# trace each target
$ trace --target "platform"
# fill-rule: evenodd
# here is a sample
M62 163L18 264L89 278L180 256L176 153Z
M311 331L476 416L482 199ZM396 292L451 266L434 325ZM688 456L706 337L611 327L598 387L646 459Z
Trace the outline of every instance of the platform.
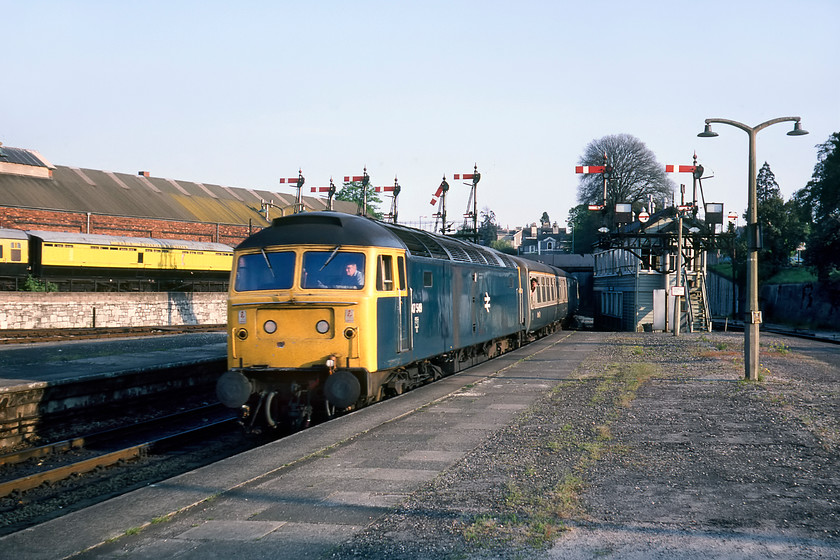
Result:
M2 550L14 550L17 560L67 557L145 527L141 534L91 551L92 558L102 554L129 558L176 557L182 558L277 557L300 558L317 557L358 532L418 488L455 463L559 383L571 379L577 366L606 335L602 333L559 333L461 373L245 453L0 539ZM181 511L168 523L153 522Z
M127 371L135 371L168 365L224 358L226 354L226 333L220 332L104 339L63 342L49 342L0 346L0 390L22 385L33 386L66 382L90 376L118 375Z

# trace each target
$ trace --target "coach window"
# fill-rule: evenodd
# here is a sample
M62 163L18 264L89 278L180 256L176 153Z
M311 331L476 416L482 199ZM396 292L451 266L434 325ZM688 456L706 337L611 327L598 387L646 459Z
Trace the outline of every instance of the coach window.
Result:
M378 257L377 270L377 291L391 291L394 289L393 274L393 259L391 255L381 255Z

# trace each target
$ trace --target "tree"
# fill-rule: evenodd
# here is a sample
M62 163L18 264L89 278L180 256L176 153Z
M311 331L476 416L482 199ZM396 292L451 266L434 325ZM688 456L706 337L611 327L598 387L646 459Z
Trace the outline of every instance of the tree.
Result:
M580 160L581 165L593 166L604 165L606 156L606 164L611 167L607 183L606 214L611 219L615 203L631 203L635 212L648 205L650 195L663 208L671 199L675 185L666 177L664 165L658 163L654 155L640 139L628 134L619 134L607 136L590 142ZM582 204L602 204L604 200L604 176L600 174L585 174L581 176L578 188L578 201Z
M802 207L807 209L813 222L807 244L805 257L806 262L816 267L819 279L823 282L833 280L840 282L840 132L834 132L826 142L818 146L818 160L811 179L806 186L795 194L794 198Z
M757 174L756 183L756 187L757 201L760 202L774 198L782 198L781 192L778 184L775 179L775 176L771 170L769 164L765 161Z
M757 192L757 209L758 221L761 225L763 248L759 256L759 278L768 279L780 270L789 266L791 255L804 240L806 226L800 218L801 211L797 200L785 202L782 196L781 191L769 164L765 162L758 173L756 182Z
M589 211L586 204L582 204L570 209L568 221L571 229L572 241L572 253L576 253L583 254L592 252L592 247L598 240L598 230L602 225L601 218L601 214Z
M362 181L355 181L344 183L341 189L339 189L335 196L336 200L346 201L355 203L359 209L360 214L364 203L363 197L365 191ZM368 184L366 188L367 192L367 216L377 219L382 219L383 215L381 211L379 211L378 206L382 202L378 194L375 192L374 187Z

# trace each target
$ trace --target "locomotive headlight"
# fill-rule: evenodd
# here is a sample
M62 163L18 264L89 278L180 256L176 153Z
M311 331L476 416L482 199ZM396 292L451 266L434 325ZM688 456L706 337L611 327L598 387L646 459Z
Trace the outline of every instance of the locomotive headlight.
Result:
M327 320L321 320L316 323L315 327L317 332L321 334L325 334L329 332L330 326Z
M277 329L277 324L272 320L268 320L263 325L265 332L269 334L273 334Z
M248 332L246 329L242 328L236 331L236 337L241 340L244 340L248 338Z

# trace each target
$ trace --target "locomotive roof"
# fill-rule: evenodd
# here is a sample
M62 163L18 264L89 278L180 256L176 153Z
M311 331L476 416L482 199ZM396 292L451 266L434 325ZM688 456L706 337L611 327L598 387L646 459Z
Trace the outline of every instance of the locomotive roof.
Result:
M77 234L64 232L44 231L27 231L28 235L50 243L71 243L97 245L141 247L175 249L183 249L204 251L231 252L232 248L226 245L218 243L186 240L178 240L116 236L92 234Z
M238 250L275 246L311 244L318 244L365 247L370 246L405 249L414 256L503 267L515 267L514 261L502 253L457 239L438 235L412 228L378 221L360 216L331 212L310 212L275 219L270 226L251 236L237 246Z

